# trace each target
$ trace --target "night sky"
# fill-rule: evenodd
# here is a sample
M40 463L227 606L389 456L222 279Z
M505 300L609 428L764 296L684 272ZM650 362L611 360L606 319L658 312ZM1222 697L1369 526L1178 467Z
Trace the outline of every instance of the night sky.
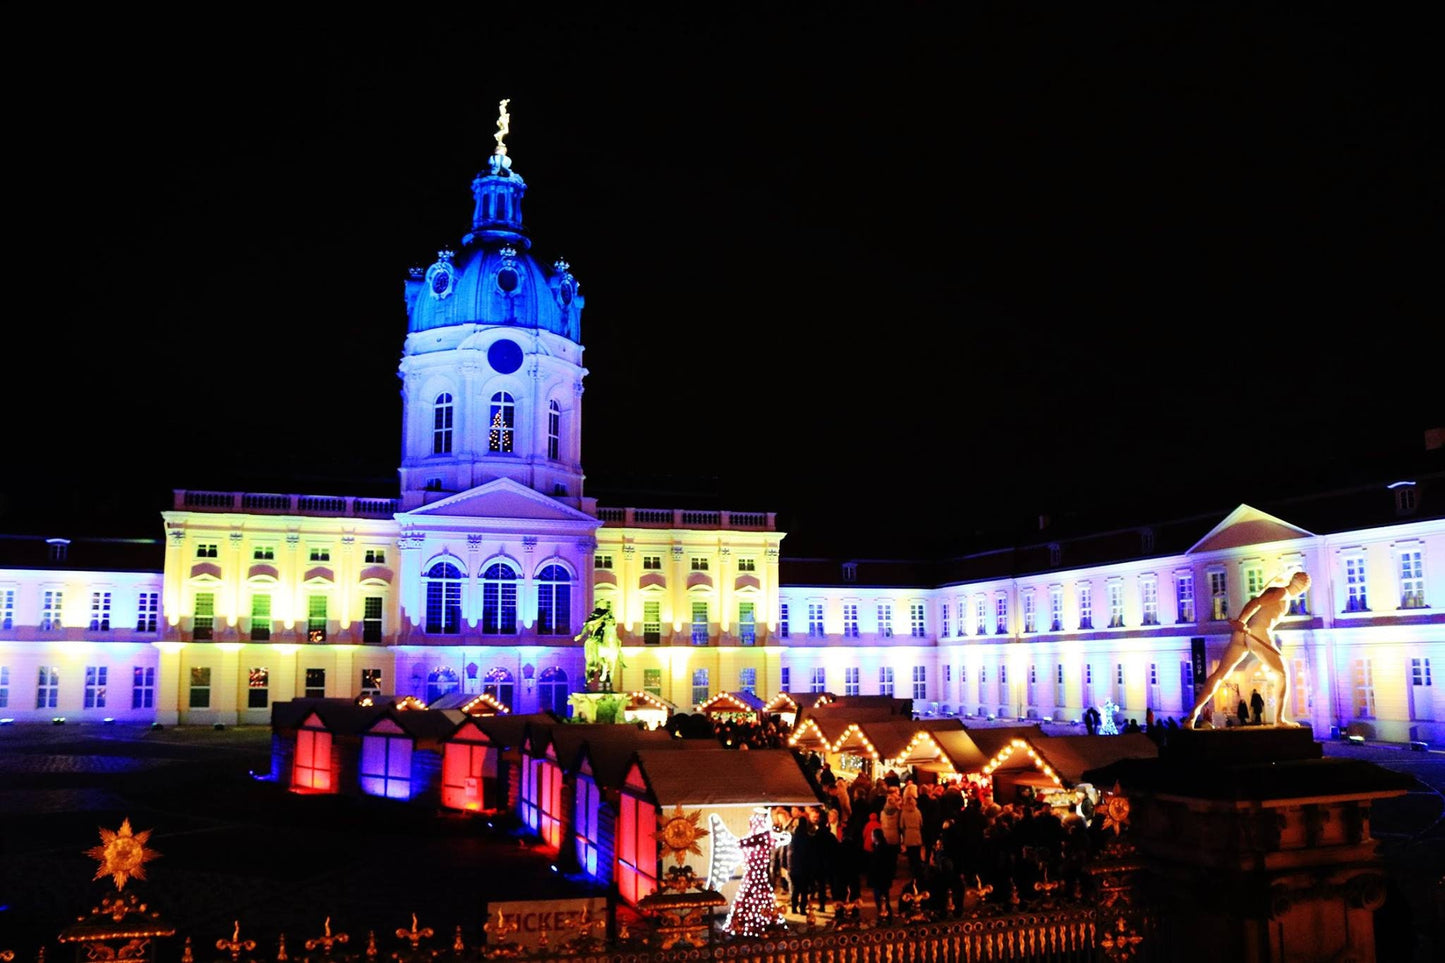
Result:
M779 511L788 551L911 549L913 528L945 541L1013 519L1119 502L1226 509L1274 491L1327 485L1343 462L1420 448L1423 429L1445 424L1441 397L1440 152L1434 31L1397 10L1327 5L1260 12L1255 5L1150 3L1122 10L914 3L759 5L642 15L599 4L581 12L406 7L366 22L241 21L176 41L175 25L126 11L122 20L14 31L27 66L10 63L12 290L0 531L78 525L89 505L159 536L157 508L177 486L349 493L393 492L399 453L403 278L469 229L471 178L493 148L498 100L510 97L513 167L529 183L525 216L539 260L568 259L585 295L584 466L605 503L663 507L691 495L720 508Z

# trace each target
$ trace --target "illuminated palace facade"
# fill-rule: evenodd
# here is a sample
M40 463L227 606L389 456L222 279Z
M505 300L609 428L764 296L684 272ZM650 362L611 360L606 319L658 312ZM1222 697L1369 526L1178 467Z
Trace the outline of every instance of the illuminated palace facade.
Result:
M585 687L582 648L574 639L595 605L612 608L624 646L619 690L647 690L686 711L718 692L884 694L913 698L916 712L1013 719L1078 720L1086 706L1117 705L1119 720L1182 715L1228 639L1227 619L1272 578L1303 568L1314 585L1279 632L1291 677L1290 711L1320 733L1360 722L1382 739L1445 741L1445 703L1431 677L1445 659L1445 488L1438 474L1356 492L1366 524L1322 525L1242 506L1227 516L1064 539L1043 530L1037 544L930 564L785 560L773 514L600 506L582 492L583 297L567 263L537 260L521 218L526 186L499 145L473 183L471 231L404 283L409 325L400 369L404 414L398 498L380 498L178 490L160 540L7 539L9 564L0 570L0 717L21 721L153 721L165 724L268 724L272 703L304 696L413 695L430 702L448 694L489 692L515 712L568 711L568 695ZM1252 661L1219 693L1219 716L1267 682Z

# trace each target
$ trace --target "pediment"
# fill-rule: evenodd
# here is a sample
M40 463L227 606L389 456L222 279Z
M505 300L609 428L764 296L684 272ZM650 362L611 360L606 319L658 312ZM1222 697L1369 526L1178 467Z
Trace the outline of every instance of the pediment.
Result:
M533 521L577 522L598 526L600 522L594 517L509 479L502 478L428 504L397 516L404 526L408 518L420 519L445 518L518 519Z
M1311 537L1312 533L1247 505L1241 504L1185 553L1194 554Z
M400 736L406 734L399 724L395 721L391 719L383 717L373 724L367 732L370 735L389 735Z

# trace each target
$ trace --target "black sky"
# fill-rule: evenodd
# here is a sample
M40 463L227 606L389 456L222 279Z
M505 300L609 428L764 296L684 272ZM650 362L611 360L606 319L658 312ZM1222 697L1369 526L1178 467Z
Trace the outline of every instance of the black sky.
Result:
M653 14L592 5L581 12L396 8L369 21L244 20L176 39L173 24L135 19L17 31L11 38L13 264L8 459L0 528L24 527L44 507L67 514L107 485L116 510L187 484L239 488L294 478L291 490L358 492L394 488L401 420L396 369L405 332L402 278L468 229L471 177L491 150L498 99L511 98L511 157L529 186L526 215L539 259L568 258L585 294L584 462L594 484L639 470L673 485L714 489L720 507L779 511L799 548L845 533L861 547L916 525L943 537L1070 504L1140 497L1230 507L1270 489L1326 482L1340 460L1418 445L1422 429L1442 423L1438 81L1432 69L1439 34L1401 8L1163 3L1098 9L911 3L750 6Z

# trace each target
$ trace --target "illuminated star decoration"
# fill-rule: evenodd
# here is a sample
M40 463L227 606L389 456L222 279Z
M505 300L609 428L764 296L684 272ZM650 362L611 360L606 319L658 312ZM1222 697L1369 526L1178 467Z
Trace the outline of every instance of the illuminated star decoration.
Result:
M134 834L127 817L117 832L103 828L99 829L101 844L85 851L86 855L98 860L100 864L93 879L97 880L111 875L118 890L122 890L129 879L145 880L144 863L159 857L160 853L145 847L152 830Z
M713 843L707 885L709 889L718 890L732 878L735 871L744 862L744 854L737 837L730 832L718 814L714 813L709 815L709 825Z
M702 852L697 842L702 837L709 836L709 831L698 827L697 822L701 815L700 810L685 815L680 804L676 804L673 815L665 817L659 814L660 828L652 834L665 852L671 854L679 867L684 863L689 852L701 856Z
M1113 829L1115 836L1119 835L1129 818L1130 806L1129 800L1120 791L1120 786L1116 783L1114 790L1110 792L1102 807L1103 813L1103 830Z

